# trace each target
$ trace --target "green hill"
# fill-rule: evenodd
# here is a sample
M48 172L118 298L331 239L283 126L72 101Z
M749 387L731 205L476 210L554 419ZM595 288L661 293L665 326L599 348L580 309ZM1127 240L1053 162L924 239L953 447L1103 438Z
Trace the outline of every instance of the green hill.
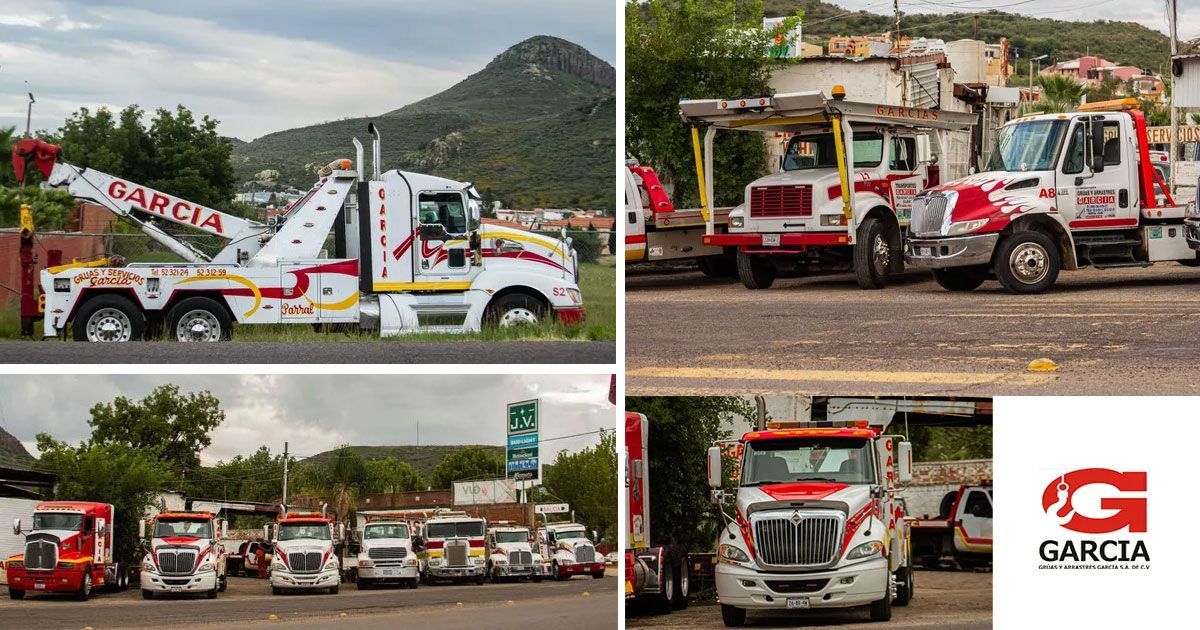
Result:
M393 446L350 446L350 448L366 459L382 459L393 457L402 462L406 462L428 480L435 466L445 457L455 452L476 445L429 445L423 446L403 445ZM505 455L505 446L479 445L478 446L494 453L503 459ZM305 461L319 461L332 457L332 451L327 451L310 457Z
M0 466L21 469L28 469L32 463L34 458L26 449L22 443L15 437L3 429L0 429Z
M977 12L978 21L969 13L941 14L908 13L901 11L901 33L917 37L941 38L946 41L969 38L995 43L1002 37L1009 37L1011 47L1019 49L1021 61L1044 53L1050 56L1041 66L1089 54L1099 56L1117 63L1137 66L1158 73L1166 72L1169 59L1169 42L1166 35L1136 23L1099 20L1090 22L1077 22L1025 16L997 11ZM841 7L818 0L764 0L764 13L768 16L790 15L800 8L805 12L803 31L805 41L826 46L830 36L871 34L894 30L894 15L862 11L850 12ZM1017 70L1028 75L1027 63L1020 61Z
M366 123L374 121L382 134L384 167L418 171L473 182L487 199L498 199L512 207L612 207L614 188L612 162L615 151L615 70L578 45L554 37L538 36L520 43L501 53L486 67L443 92L375 117L346 119L273 133L234 147L233 161L237 175L245 181L261 169L279 169L283 183L304 187L311 185L314 169L340 157L352 157L351 139L356 136L370 147Z

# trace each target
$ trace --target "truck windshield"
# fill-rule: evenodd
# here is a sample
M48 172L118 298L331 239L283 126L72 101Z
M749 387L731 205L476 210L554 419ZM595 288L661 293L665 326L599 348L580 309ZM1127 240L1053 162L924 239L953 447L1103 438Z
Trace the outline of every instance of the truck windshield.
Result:
M278 541L285 541L303 539L330 540L331 537L329 525L312 523L281 523L278 529Z
M497 543L513 543L528 542L529 538L528 531L521 530L523 531L499 531L495 532L495 539Z
M871 441L859 438L797 438L754 441L746 441L741 485L746 486L793 482L814 481L839 482L849 484L876 484L872 454Z
M583 538L586 539L587 535L585 528L581 527L577 529L568 529L558 530L555 534L555 538L560 540L567 539Z
M485 525L484 521L469 521L465 522L431 522L426 524L425 531L426 537L432 539L438 539L454 537L478 537L484 535Z
M421 193L419 201L419 221L421 225L441 225L448 234L464 234L468 232L468 215L463 202L463 196L458 193Z
M783 171L789 171L828 168L837 168L836 148L833 133L824 133L799 136L794 136L789 142L783 163ZM879 165L882 158L883 138L880 133L855 133L853 145L853 152L855 160L855 167L874 167Z
M159 520L155 522L153 537L160 538L175 536L186 536L212 539L212 530L210 522L206 520L171 520L167 521Z
M36 513L33 518L33 530L63 530L80 531L82 527L83 516L80 514L58 513Z
M364 532L364 539L378 539L391 538L402 539L409 538L408 528L406 524L375 524L366 526Z
M1049 170L1053 169L1060 149L1066 136L1069 120L1035 120L1027 122L1013 124L1002 127L997 136L996 141L985 170L990 171L1006 171L1011 172Z

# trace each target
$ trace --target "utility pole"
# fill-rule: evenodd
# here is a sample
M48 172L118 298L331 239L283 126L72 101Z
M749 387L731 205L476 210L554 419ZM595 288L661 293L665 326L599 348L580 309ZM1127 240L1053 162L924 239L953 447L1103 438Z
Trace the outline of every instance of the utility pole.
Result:
M29 138L33 136L31 136L31 118L32 106L36 101L34 96L32 92L28 92L28 97L29 101L27 105L27 121L25 137Z
M1179 130L1178 109L1175 105L1174 98L1176 83L1175 74L1172 70L1171 75L1172 99L1170 106L1170 121L1171 129L1169 141L1169 150L1168 169L1169 175L1168 188L1174 196L1176 179L1175 171L1178 147L1178 136ZM1170 31L1170 54L1173 61L1178 52L1177 21L1177 0L1168 0L1168 4Z
M282 503L286 506L288 494L288 471L289 467L288 442L285 441L283 456L283 474L282 497Z
M973 17L973 39L978 40L978 25L979 17L976 13Z
M894 47L897 51L897 55L899 55L900 37L900 17L899 0L894 0L895 26L895 38Z

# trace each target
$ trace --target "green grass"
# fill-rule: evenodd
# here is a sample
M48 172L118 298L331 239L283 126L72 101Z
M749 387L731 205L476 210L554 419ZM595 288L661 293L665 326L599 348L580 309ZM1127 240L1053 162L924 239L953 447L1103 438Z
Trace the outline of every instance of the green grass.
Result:
M382 339L377 336L344 332L317 332L309 325L244 325L235 327L234 336L235 341L258 342L340 342L369 341L402 343L407 341L492 340L616 340L616 317L615 259L609 255L597 263L583 263L580 268L581 278L580 285L588 315L583 324L570 327L563 326L555 322L547 322L539 326L508 329L486 329L480 332L462 334L422 333ZM19 339L19 306L14 302L0 310L0 339Z

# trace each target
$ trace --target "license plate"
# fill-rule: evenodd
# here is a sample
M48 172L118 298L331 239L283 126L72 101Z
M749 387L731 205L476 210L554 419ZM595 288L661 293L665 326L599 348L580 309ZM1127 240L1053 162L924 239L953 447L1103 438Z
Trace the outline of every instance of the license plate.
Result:
M179 593L183 591L182 587L172 587L168 590L173 593Z
M764 234L762 237L762 246L780 246L780 234Z
M46 589L45 588L45 584L43 583L35 583L35 589L42 590Z
M786 605L787 609L810 609L810 602L809 598L805 597L803 598L787 598Z
M385 576L391 576L396 574L393 570L389 570L385 569L383 572L384 577Z
M925 256L932 256L932 248L926 247L917 248L918 255Z

